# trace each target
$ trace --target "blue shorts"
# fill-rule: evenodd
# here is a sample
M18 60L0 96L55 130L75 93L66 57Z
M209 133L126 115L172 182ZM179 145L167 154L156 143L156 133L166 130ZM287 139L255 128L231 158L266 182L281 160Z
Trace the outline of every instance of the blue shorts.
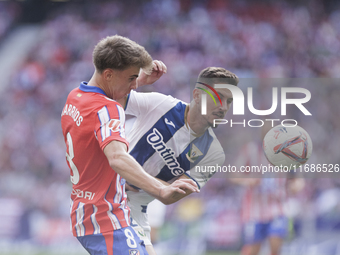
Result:
M271 221L267 222L249 222L244 225L244 229L243 233L244 237L244 243L246 244L250 244L259 243L265 240L266 238L274 236L284 238L287 236L288 230L288 219L285 217L281 216L276 218Z
M143 243L136 234L134 230L130 226L128 227L116 230L112 234L112 232L98 234L92 235L88 235L80 237L77 237L78 240L87 251L92 255L146 255L148 254Z

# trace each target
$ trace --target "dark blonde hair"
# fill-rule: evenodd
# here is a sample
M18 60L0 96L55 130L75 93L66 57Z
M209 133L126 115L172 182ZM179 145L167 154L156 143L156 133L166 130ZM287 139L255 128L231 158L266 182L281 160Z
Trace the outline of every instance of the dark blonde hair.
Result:
M152 58L145 48L137 43L125 37L117 35L109 36L101 40L95 47L93 51L93 62L96 69L100 74L107 68L119 70L124 70L130 67L135 66L142 68L146 72L151 72L152 64Z
M232 73L232 72L225 69L221 67L207 67L201 71L198 77L198 82L204 82L209 83L208 81L222 80L226 82L227 84L231 84L237 86L239 79L236 74Z

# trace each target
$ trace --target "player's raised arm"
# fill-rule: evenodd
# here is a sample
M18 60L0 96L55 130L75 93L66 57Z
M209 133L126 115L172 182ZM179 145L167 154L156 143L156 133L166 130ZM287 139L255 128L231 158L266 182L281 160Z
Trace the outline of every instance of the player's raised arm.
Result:
M121 142L117 141L112 141L104 148L104 152L107 158L112 169L125 179L130 183L135 186L139 187L165 204L169 204L173 203L177 201L176 197L179 194L186 194L186 191L195 192L200 192L195 182L189 179L177 181L170 185L166 186L156 179L150 175L146 173L143 169L135 160L131 155L127 153L127 148L125 144Z
M157 60L153 60L151 73L145 72L142 68L137 79L137 87L153 84L155 82L164 74L167 72L167 68L165 64L161 61Z
M161 76L167 72L167 68L165 64L161 61L157 60L153 60L152 65L152 70L149 72L148 70L140 69L139 75L136 81L136 88L146 85L150 85L157 81ZM123 97L116 100L119 103L125 108L126 106L128 96L127 95Z

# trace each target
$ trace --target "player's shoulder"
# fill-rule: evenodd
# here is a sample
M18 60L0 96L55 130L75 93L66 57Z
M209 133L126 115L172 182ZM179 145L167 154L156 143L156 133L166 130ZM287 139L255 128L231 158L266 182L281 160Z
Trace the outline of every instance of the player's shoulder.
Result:
M79 86L72 90L69 95L69 98L72 98L72 100L76 101L85 106L90 108L95 109L99 107L103 107L106 105L117 105L121 108L123 107L116 101L108 97L103 90L98 87L88 85L87 82L81 82Z
M93 96L92 94L90 101L86 102L85 103L85 107L90 110L94 113L96 113L99 111L104 111L113 112L111 111L118 112L124 112L124 108L116 101L107 97L107 96L99 94L94 94Z
M99 102L103 104L108 104L117 105L122 108L123 108L121 104L115 100L108 97L104 95L99 95L97 98L98 102Z
M67 99L71 99L77 97L78 97L78 98L82 96L82 91L78 88L80 87L75 87L77 88L73 88L69 93L67 97Z
M172 99L170 98L176 99L170 95L166 95L159 92L140 92L133 90L131 90L130 93L131 96L136 97L154 97L163 98Z
M210 151L212 151L214 153L219 152L223 153L224 156L224 150L221 144L221 143L216 136L216 135L211 127L209 127L207 131L212 138L213 139L210 147Z
M138 100L145 100L154 105L157 104L167 104L171 103L175 104L179 102L181 102L182 101L178 99L171 96L172 95L167 95L157 92L139 92L132 90L130 93L130 101L131 99Z
M216 136L216 135L211 127L209 127L207 131L212 138L213 139L213 143L220 146L222 149L222 147L220 143L220 142Z
M157 92L145 92L147 93L141 92L131 91L125 109L128 114L131 113L132 115L137 113L140 114L147 115L151 113L156 116L161 116L171 110L175 112L181 112L185 108L187 104L178 99L171 96L162 94Z
M217 139L215 134L212 128L213 127L209 127L207 130L207 131L209 134L211 136L215 139Z

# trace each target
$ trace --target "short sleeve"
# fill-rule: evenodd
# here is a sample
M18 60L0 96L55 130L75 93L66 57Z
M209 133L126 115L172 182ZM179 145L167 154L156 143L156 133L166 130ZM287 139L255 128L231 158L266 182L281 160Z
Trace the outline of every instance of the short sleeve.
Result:
M105 105L97 111L95 118L95 131L96 137L102 150L103 150L108 143L112 141L120 141L124 143L128 146L128 143L125 136L125 114L123 108L115 102L110 102L109 104Z

